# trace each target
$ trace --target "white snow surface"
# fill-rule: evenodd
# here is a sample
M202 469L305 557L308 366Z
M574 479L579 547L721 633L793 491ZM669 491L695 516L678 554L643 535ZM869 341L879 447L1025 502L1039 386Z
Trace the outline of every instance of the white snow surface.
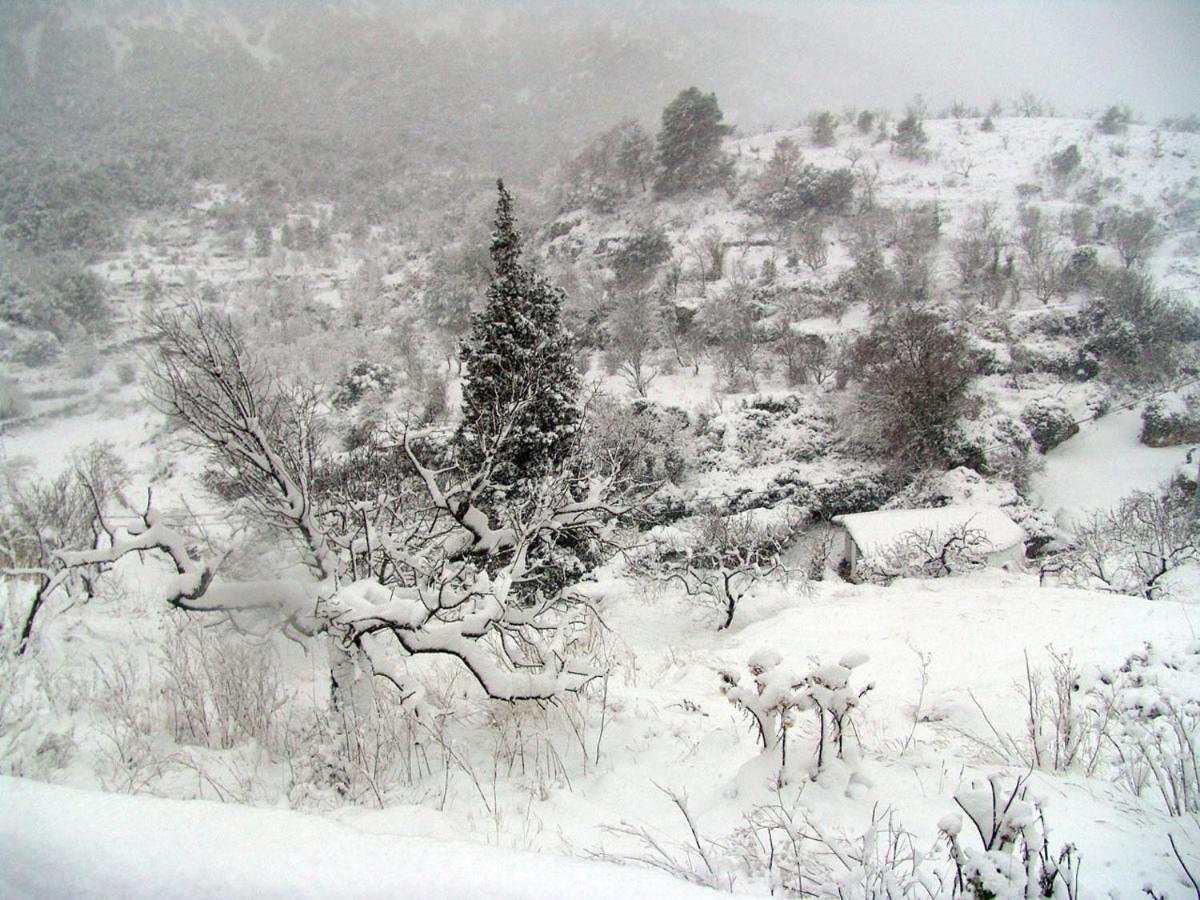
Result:
M1115 506L1133 490L1152 491L1173 477L1188 457L1190 446L1150 448L1137 441L1141 426L1140 408L1113 412L1097 420L1083 424L1078 434L1046 454L1045 470L1034 478L1034 493L1043 507L1052 513L1060 526L1069 528L1089 512Z
M98 898L220 900L243 898L466 898L597 898L657 897L698 900L715 892L652 871L425 837L366 833L344 824L292 811L248 808L235 805L102 794L0 776L0 894L8 898Z

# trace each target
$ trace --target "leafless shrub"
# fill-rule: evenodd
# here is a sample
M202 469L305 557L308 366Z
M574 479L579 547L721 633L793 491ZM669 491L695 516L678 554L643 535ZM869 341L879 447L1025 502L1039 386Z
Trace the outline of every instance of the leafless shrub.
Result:
M592 858L618 862L630 862L659 870L686 881L732 892L736 876L727 868L721 846L702 835L689 808L684 794L658 786L659 790L666 795L686 824L687 836L683 839L677 839L649 827L624 821L615 826L606 826L605 830L614 835L634 839L642 846L638 852L614 854L600 850L589 853Z
M102 662L96 660L96 673L99 685L97 734L101 744L101 753L107 764L106 769L100 776L107 790L126 793L138 793L152 790L154 783L160 780L174 760L174 753L165 749L156 737L162 708L152 701L153 693L146 688L149 682L145 671L129 657L113 657Z
M694 535L682 546L659 544L636 561L637 571L662 583L676 583L701 604L718 609L722 618L717 630L729 628L739 603L757 583L771 579L789 579L794 575L782 562L782 555L799 526L798 519L789 516L777 522L763 523L752 511L726 516L712 514L701 519Z
M1103 673L1097 692L1113 709L1112 744L1116 761L1117 780L1138 795L1148 787L1158 793L1168 813L1173 816L1196 815L1200 810L1200 650L1195 647L1169 656L1148 643L1142 651L1131 655L1117 671Z
M885 583L896 578L909 577L936 578L975 570L984 566L991 544L983 530L971 527L969 521L941 533L928 529L915 529L900 535L893 544L881 550L858 567L863 580Z
M818 220L811 220L800 228L797 244L797 252L799 257L808 267L815 274L827 264L829 256L829 247L825 238L823 225Z
M163 694L168 705L168 723L177 743L198 744L215 749L227 749L245 741L253 741L267 748L277 748L281 711L289 700L278 675L275 650L268 641L255 641L211 624L206 626L196 622L183 622L178 629L169 634L159 655L160 669L164 677Z
M1161 493L1135 492L1114 508L1091 513L1075 530L1068 549L1050 558L1044 566L1043 574L1054 574L1076 584L1153 599L1161 598L1166 592L1165 577L1180 566L1200 560L1200 542L1197 538L1198 523L1189 502L1179 490L1171 489Z

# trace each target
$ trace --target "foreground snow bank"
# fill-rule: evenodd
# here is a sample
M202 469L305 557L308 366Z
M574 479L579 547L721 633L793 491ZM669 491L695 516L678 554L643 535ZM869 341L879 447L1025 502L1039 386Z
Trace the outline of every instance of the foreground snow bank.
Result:
M482 896L493 898L616 898L620 897L701 898L713 893L656 872L459 842L363 833L325 819L284 810L267 810L195 801L177 801L88 792L3 776L0 780L0 897L255 898L419 897L428 900Z

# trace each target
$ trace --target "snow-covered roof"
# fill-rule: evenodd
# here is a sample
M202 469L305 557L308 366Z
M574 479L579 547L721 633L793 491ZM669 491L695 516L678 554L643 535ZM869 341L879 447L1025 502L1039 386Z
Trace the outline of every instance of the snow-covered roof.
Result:
M864 557L870 557L878 551L892 546L903 536L910 533L929 533L937 540L962 526L981 534L990 546L990 552L1005 550L1025 541L1025 531L997 506L948 506L936 508L890 510L834 516L833 521L846 528Z

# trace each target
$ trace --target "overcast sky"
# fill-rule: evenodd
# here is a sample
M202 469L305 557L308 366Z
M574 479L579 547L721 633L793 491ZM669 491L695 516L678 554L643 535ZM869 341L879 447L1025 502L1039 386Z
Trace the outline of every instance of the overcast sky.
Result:
M747 64L741 74L748 87L757 72L769 70L788 72L805 106L873 103L897 107L919 90L937 107L956 98L980 104L995 96L1008 100L1028 88L1052 101L1060 113L1082 113L1114 103L1127 104L1149 119L1200 110L1200 0L791 0L721 4L727 9L762 18L787 17L797 25L765 57L741 54ZM748 102L739 88L737 106ZM761 110L744 109L746 115L757 117Z

